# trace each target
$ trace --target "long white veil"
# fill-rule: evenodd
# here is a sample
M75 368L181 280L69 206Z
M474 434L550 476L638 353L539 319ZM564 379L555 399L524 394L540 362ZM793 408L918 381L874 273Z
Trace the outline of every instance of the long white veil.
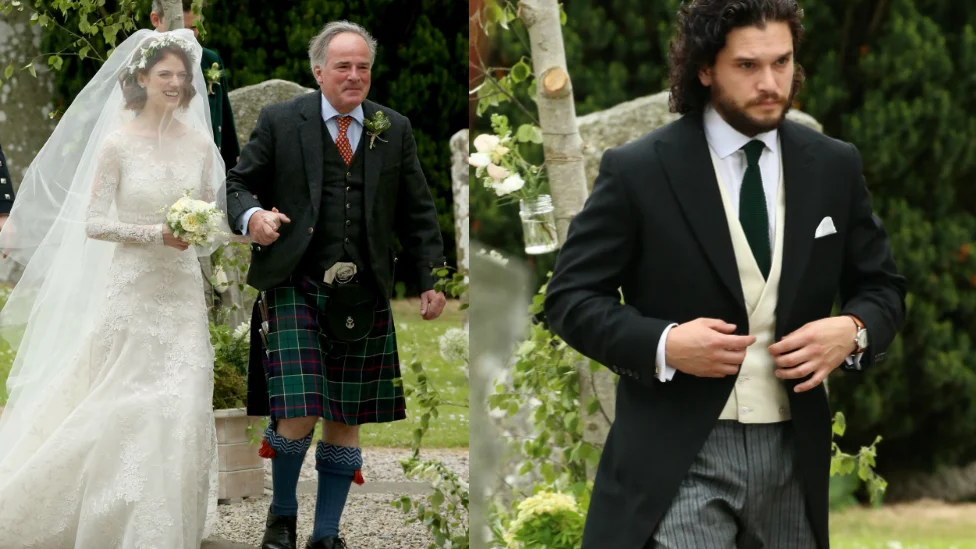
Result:
M173 118L209 139L211 147L209 177L198 189L189 189L195 197L215 203L221 212L226 212L225 167L214 143L206 85L200 66L202 49L189 29L162 33L141 29L121 43L68 108L53 133L29 166L8 220L0 236L0 249L26 268L0 315L0 333L18 353L7 381L8 401L0 420L0 470L19 442L26 439L32 428L32 416L40 409L50 418L50 407L60 408L65 416L70 414L75 400L84 394L86 387L73 387L69 394L51 392L70 374L85 338L94 328L96 313L103 307L110 263L117 244L89 238L85 229L99 154L108 136L136 117L136 112L127 108L120 78L140 58L144 48L157 41L174 41L190 53L194 94L186 107L178 108ZM199 256L210 255L221 241L207 248L196 248ZM118 219L115 205L109 213L110 218Z

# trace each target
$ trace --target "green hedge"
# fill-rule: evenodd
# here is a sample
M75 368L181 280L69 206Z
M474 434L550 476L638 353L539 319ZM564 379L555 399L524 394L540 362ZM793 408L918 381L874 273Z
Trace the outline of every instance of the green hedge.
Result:
M976 143L976 4L949 0L914 2L907 0L802 0L807 38L798 56L809 77L798 99L799 107L822 122L826 134L855 143L862 154L866 179L878 215L887 227L900 271L909 279L909 313L906 327L890 349L886 360L861 376L836 372L831 378L831 404L848 417L848 429L841 446L852 450L882 434L878 464L880 472L906 468L926 470L945 464L962 464L976 460L976 358L973 342L976 329ZM606 2L566 2L568 21L563 30L579 116L666 88L667 46L678 1L611 0ZM477 186L472 192L472 236L513 255L522 255L517 213L492 206L490 196ZM510 66L529 53L510 32L487 54L491 66ZM516 109L505 109L514 124L527 121ZM491 129L486 119L477 119L476 132Z

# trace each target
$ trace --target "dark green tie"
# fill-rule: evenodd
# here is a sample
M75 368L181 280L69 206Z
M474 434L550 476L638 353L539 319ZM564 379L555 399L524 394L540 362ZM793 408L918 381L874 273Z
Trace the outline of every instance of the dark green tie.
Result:
M742 147L747 157L747 165L740 193L739 215L740 223L764 278L768 278L771 264L771 249L769 239L769 221L759 162L760 157L765 146L763 142L758 140L753 140Z

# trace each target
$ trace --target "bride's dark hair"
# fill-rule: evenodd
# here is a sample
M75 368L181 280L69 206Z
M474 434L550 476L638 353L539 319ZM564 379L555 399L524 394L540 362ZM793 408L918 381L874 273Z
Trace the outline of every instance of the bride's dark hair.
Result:
M196 93L193 83L193 63L188 52L177 45L169 44L153 47L150 43L148 55L144 58L143 48L137 49L133 57L131 67L138 67L134 70L128 69L123 71L119 76L119 80L122 90L126 109L139 111L144 108L147 100L147 91L139 85L138 75L147 75L153 66L163 60L167 54L172 54L182 60L187 72L187 77L181 87L181 98L179 107L185 108ZM145 67L139 67L144 62Z

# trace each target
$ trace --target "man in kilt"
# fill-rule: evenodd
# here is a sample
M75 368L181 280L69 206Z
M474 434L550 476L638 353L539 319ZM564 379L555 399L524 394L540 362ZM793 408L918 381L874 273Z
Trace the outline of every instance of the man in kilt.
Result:
M358 425L405 419L405 408L390 301L396 261L392 240L396 233L420 280L422 318L437 319L447 302L443 294L434 290L433 269L446 265L435 207L421 169L409 119L366 99L377 42L362 27L345 21L329 23L309 44L310 65L321 91L264 107L237 166L227 174L228 212L236 230L254 240L247 282L261 292L252 317L251 354L248 381L248 415L270 415L260 454L272 460L273 492L262 549L296 548L297 486L300 470L318 419L323 418L323 437L315 452L319 482L313 532L305 547L313 549L347 548L337 529L352 480L362 484Z

